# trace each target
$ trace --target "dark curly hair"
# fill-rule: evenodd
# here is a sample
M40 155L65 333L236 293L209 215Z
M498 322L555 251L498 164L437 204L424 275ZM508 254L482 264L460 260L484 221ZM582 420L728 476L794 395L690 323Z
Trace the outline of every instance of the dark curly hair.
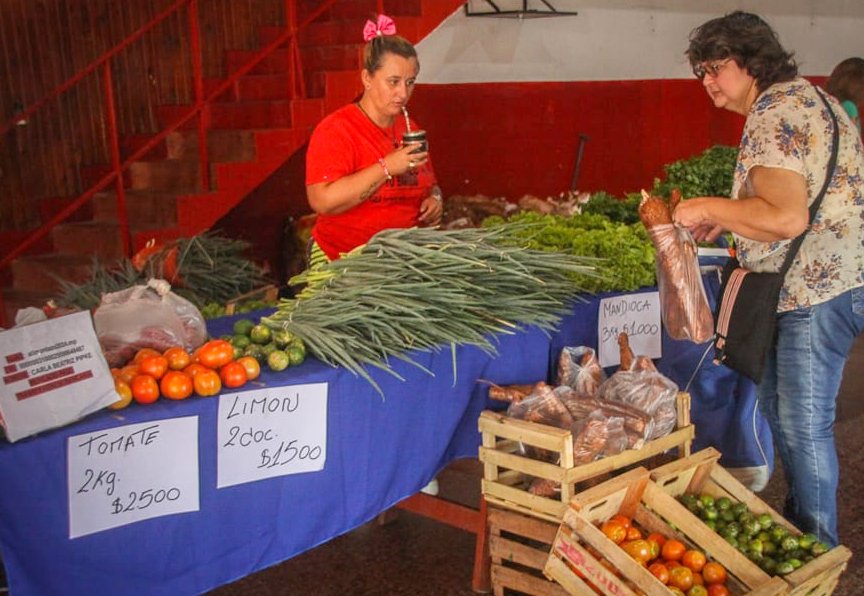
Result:
M741 11L735 11L724 16L710 20L693 30L690 35L688 48L686 54L692 67L710 61L731 58L742 68L746 69L755 80L759 91L763 91L773 84L788 81L798 77L798 68L791 52L787 52L782 46L776 33L762 18L754 14Z
M413 45L406 39L398 35L378 35L365 45L363 56L363 66L370 74L374 74L382 65L383 57L387 54L391 53L407 59L413 58L417 59L417 52Z

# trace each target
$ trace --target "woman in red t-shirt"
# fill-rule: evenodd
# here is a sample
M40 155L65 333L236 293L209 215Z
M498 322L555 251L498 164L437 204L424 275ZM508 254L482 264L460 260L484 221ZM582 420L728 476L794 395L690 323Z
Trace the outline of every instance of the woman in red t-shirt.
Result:
M361 73L364 90L359 100L339 109L322 120L311 135L307 155L306 184L309 204L318 215L312 232L314 253L318 248L331 260L366 242L375 234L383 229L438 225L442 212L442 198L426 149L420 150L417 144L401 145L402 134L407 130L405 108L412 94L419 68L416 49L402 37L383 33L396 31L387 17L380 17L377 25L366 22L374 27L364 51L364 67ZM411 130L420 128L411 120Z

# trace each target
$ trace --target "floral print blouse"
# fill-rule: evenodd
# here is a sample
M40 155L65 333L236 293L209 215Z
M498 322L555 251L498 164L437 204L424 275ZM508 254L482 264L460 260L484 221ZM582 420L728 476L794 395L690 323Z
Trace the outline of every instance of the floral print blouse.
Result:
M840 126L839 149L836 169L816 217L786 277L777 312L804 308L824 302L850 289L864 285L864 150L860 136L843 108L830 96L826 95ZM792 81L773 85L760 94L747 116L734 175L732 198L744 198L752 195L747 173L755 166L782 168L799 173L806 179L809 191L808 205L816 198L824 183L831 152L833 129L832 121L815 88L806 80L799 78ZM735 235L738 257L743 266L755 271L778 271L788 250L789 240L770 242L754 241Z

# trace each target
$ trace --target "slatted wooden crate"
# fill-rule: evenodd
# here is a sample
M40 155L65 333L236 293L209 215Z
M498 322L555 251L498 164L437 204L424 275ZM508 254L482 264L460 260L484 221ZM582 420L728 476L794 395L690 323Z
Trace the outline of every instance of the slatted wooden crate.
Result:
M482 434L482 445L479 451L479 458L484 464L484 478L482 482L482 491L488 503L556 522L560 521L570 500L585 481L604 477L654 458L672 449L677 449L678 457L689 455L695 429L690 422L690 395L680 392L677 397L678 427L667 436L647 442L639 449L631 449L582 465L574 465L573 434L567 430L512 418L502 414L489 411L482 412L479 419L479 429ZM528 485L533 478L548 479L559 483L561 488L559 499L540 496L528 492ZM520 444L557 453L558 464L541 461L520 453Z
M514 593L527 594L537 596L565 596L566 592L561 586L545 577L542 572L549 554L552 542L558 530L558 524L511 511L489 506L487 512L489 554L491 558L491 578L493 593L497 596Z
M785 594L789 586L780 578L769 576L691 514L683 505L652 482L647 469L639 467L582 492L572 499L553 543L544 572L563 586L570 594L587 595L596 593L585 582L590 580L603 594L626 595L646 594L650 596L668 596L671 591L644 567L608 538L596 525L618 513L630 517L643 533L658 532L670 538L674 537L690 547L698 548L725 567L728 573L727 588L734 595L767 596Z
M725 496L736 502L742 502L756 514L769 513L776 523L784 526L795 536L802 532L742 484L718 463L721 454L713 448L708 448L683 459L662 466L651 472L651 477L660 489L674 497L687 493L706 493L718 497ZM833 594L842 573L845 569L852 554L849 549L841 545L814 559L782 578L788 585L788 594L796 596L824 596ZM735 551L742 564L748 560L744 555Z

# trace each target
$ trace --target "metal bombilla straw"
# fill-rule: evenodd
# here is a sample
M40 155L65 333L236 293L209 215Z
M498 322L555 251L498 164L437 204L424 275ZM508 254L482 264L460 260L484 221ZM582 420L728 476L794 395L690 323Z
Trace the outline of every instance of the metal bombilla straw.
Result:
M411 133L411 128L407 107L403 105L402 110L406 125L406 130Z

